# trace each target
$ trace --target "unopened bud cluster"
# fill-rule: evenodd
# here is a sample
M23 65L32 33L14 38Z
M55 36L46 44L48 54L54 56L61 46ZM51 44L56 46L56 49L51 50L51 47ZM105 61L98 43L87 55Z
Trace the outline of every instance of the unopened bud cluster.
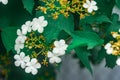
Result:
M44 3L44 5L42 5L38 6L37 10L40 10L46 14L49 12L51 12L51 17L52 15L53 19L57 19L61 13L63 15L66 17L70 16L69 15L69 13L75 13L79 14L80 18L85 18L83 17L88 16L92 14L92 15L96 12L93 12L98 10L98 7L96 5L97 3L93 0L40 0L41 3Z

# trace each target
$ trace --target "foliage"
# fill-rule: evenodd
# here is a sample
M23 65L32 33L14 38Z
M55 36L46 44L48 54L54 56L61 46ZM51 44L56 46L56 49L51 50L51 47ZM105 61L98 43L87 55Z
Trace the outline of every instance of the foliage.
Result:
M91 13L87 11L88 10L79 4L83 4L82 5L87 1L85 0L53 0L48 0L50 1L44 0L8 0L8 4L6 5L0 3L0 9L1 13L0 18L0 33L1 31L0 41L0 56L4 57L8 52L11 58L12 57L11 61L15 61L13 59L14 54L16 53L14 49L15 41L17 37L17 29L20 29L23 24L27 21L31 21L34 17L44 16L46 21L48 21L48 25L44 28L44 32L42 33L46 40L46 44L49 46L54 43L53 42L53 41L63 39L67 42L68 46L66 53L67 54L71 53L72 50L74 50L77 57L83 65L92 73L91 63L93 64L97 64L101 62L104 58L106 61L106 65L104 66L112 68L116 65L116 61L119 56L111 55L106 54L106 52L104 48L104 45L110 41L114 41L116 40L112 38L111 32L117 32L120 28L119 16L116 14L112 14L113 7L116 5L119 9L120 7L120 0L95 0L97 4L98 9L96 12L95 10ZM10 80L14 80L18 79L17 76L20 76L19 80L38 80L49 80L54 80L55 76L55 71L54 73L55 67L51 65L40 70L39 69L39 74L35 75L34 77L29 74L26 75L26 73L23 74L23 70L19 69L20 68L15 68L14 64L11 64L9 68L9 69L13 70L7 75ZM26 53L26 54L31 55L30 53ZM18 74L15 76L12 74ZM4 53L4 56L1 54L2 53ZM0 64L3 65L1 62Z

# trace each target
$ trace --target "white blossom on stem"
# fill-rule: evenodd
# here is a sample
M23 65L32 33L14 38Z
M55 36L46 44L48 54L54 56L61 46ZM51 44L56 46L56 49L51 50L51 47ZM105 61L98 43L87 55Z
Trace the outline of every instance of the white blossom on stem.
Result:
M90 1L91 0L86 0L86 3L83 4L83 7L88 9L86 10L90 13L92 13L95 9L95 11L99 9L98 8L96 5L97 3L96 2L92 0Z
M18 29L17 32L18 37L21 36L25 41L26 37L20 29Z
M26 23L22 25L21 30L22 28L22 32L25 36L27 33L27 32L31 32L32 28L31 27L31 21L27 21Z
M68 46L69 45L65 44L65 41L61 39L60 41L55 41L54 44L55 47L53 49L53 53L59 54L60 55L64 55L65 54L65 50L66 50Z
M21 48L22 50L24 47L25 38L22 36L18 36L15 41L15 47L14 47L18 54L19 53Z
M19 53L21 54L16 54L14 57L14 58L16 61L15 62L15 66L18 66L16 67L21 66L21 68L25 68L26 67L26 63L30 61L30 57L29 56L25 56L25 53L23 52Z
M58 54L53 53L49 51L48 50L48 55L49 61L51 64L56 63L60 63L62 61Z
M40 16L39 18L34 18L32 22L32 30L34 31L38 30L39 33L42 33L44 31L44 27L46 27L48 23L45 19L44 21L44 16Z
M39 72L38 71L37 69L41 68L41 64L37 62L37 60L38 59L35 58L31 59L31 61L27 63L26 64L27 68L26 66L25 71L27 73L33 73L31 74L35 75Z
M108 54L112 54L113 50L111 43L107 43L104 47L106 50L107 55Z

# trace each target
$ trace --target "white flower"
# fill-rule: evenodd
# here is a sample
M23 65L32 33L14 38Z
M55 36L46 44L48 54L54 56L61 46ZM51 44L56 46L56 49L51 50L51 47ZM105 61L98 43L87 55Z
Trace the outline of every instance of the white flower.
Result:
M92 0L93 1L86 0L86 3L83 4L83 7L86 8L87 8L88 12L91 13L93 12L94 9L95 11L99 9L98 8L96 5L97 3L96 2Z
M44 21L44 16L42 16L38 18L34 18L31 24L32 24L32 30L34 31L38 30L39 33L42 33L44 31L44 27L46 27L48 23L45 19Z
M16 67L21 66L21 68L25 68L26 66L26 62L29 62L30 61L30 57L29 56L25 56L25 53L23 52L21 52L20 55L18 54L15 55L14 58L16 61L15 62L15 66L18 66Z
M60 57L57 57L60 55L50 52L49 50L48 54L49 62L52 63L60 63L62 61Z
M53 53L59 54L60 55L64 55L65 53L66 48L67 50L68 45L64 43L66 42L63 40L59 40L61 41L55 41L54 44L55 47L53 49Z
M31 32L32 28L31 27L31 21L27 21L23 26L22 24L22 28L20 29L22 29L22 33L25 35L28 33L26 32Z
M107 55L108 54L112 54L113 52L113 48L110 48L106 50Z
M21 36L25 41L26 37L19 28L17 31L17 35L20 36Z
M108 54L112 54L113 50L111 43L107 43L104 47L106 50L107 55Z
M2 2L5 6L8 2L8 0L0 0L0 2Z
M30 72L34 75L35 75L39 72L38 71L37 69L41 68L41 64L37 62L37 59L36 58L32 58L34 59L30 59L32 60L26 64L27 68L26 66L25 71L26 73L30 73Z
M16 53L20 53L20 48L19 44L15 44L14 48L16 49L14 50L18 52ZM25 47L23 46L25 45L21 45L21 48Z
M18 36L15 41L15 49L17 52L18 53L21 51L19 50L24 48L24 46L25 38L21 36Z
M120 59L119 57L116 61L116 64L120 66Z
M24 48L24 43L26 39L26 36L23 34L22 33L20 29L18 29L17 32L18 37L16 38L15 43L15 49L17 52L18 53L21 51L19 50Z
M106 49L112 48L110 47L112 46L111 43L107 43L104 47Z

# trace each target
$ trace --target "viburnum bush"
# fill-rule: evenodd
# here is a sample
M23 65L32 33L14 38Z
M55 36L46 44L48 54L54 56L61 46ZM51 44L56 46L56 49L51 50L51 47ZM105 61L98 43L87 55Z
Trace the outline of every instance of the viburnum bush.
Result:
M1 34L0 41L0 64L0 68L2 68L2 74L5 75L8 80L54 80L55 78L56 69L59 68L62 61L62 56L69 55L74 52L74 57L79 59L80 65L84 65L92 74L91 64L99 64L104 58L106 62L105 68L106 67L114 68L116 64L120 66L120 23L118 20L119 16L112 12L114 6L120 8L120 0L0 0L0 30Z

